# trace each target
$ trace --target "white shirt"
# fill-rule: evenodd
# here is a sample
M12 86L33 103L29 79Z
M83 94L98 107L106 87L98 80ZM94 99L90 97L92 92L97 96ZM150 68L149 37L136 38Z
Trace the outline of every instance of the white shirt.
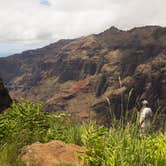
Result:
M151 108L147 107L146 107L142 109L140 117L140 124L143 119L145 121L141 124L141 128L150 128L151 122L152 112Z

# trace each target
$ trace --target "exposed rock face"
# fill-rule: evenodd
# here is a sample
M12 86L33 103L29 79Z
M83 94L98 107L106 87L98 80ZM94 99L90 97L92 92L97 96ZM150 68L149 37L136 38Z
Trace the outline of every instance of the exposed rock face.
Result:
M7 90L4 86L1 78L0 81L0 112L1 112L5 109L9 107L12 101L9 95Z
M81 147L77 145L71 144L66 144L60 141L51 141L53 142L45 143L46 144L39 143L35 143L26 147L22 150L22 160L25 162L26 166L35 166L33 165L42 166L49 166L57 164L71 164L80 166L83 165L83 161L79 161L78 157L81 152L83 156L83 152L85 152L85 147Z
M127 31L118 30L117 28L113 27L99 34L80 38L72 40L61 40L44 48L28 51L5 58L0 58L0 75L5 81L10 89L11 93L14 98L19 97L23 97L36 100L40 100L47 104L45 110L50 111L57 111L66 110L78 118L82 119L86 119L90 116L105 122L109 121L109 110L115 111L117 115L121 114L122 110L133 108L142 98L147 98L154 110L160 106L165 108L166 98L166 28L155 26L146 26L148 27L137 28Z

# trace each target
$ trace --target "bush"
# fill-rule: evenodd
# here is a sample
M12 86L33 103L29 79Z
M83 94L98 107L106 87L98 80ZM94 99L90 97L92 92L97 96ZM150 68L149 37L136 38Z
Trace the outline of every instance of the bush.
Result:
M166 133L157 132L158 134L152 133L146 136L140 136L138 128L135 121L131 120L130 122L117 121L116 119L113 119L113 123L111 128L109 129L102 126L99 126L94 122L79 124L73 121L70 117L65 114L56 114L54 113L50 114L42 112L42 104L34 103L27 101L22 100L17 103L13 103L12 107L4 112L0 117L0 166L24 166L20 159L20 153L23 146L36 142L47 142L51 140L61 140L67 143L73 143L83 145L87 148L85 159L85 165L92 166L139 166L166 166Z
M19 166L20 162L19 157L18 157L23 146L37 142L47 142L51 140L61 140L67 143L73 143L80 144L80 138L79 125L70 119L67 115L63 114L50 114L42 112L42 105L38 103L35 103L27 101L22 100L17 103L13 103L11 107L3 113L0 117L0 155L1 153L0 161L0 165L6 165L10 166L14 163Z
M140 136L137 129L134 124L128 124L124 129L120 123L118 128L112 128L107 132L103 127L99 127L94 123L90 123L89 126L83 127L82 140L87 149L85 161L85 165L96 166L117 166L121 165L128 166L147 166L145 165L154 166L166 166L166 133L157 135Z

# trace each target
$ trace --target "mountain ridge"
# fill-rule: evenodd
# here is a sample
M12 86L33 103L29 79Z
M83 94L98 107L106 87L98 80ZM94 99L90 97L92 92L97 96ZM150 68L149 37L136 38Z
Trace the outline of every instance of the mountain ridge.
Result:
M45 110L50 111L58 111L65 110L72 114L76 114L79 119L85 119L89 117L89 112L91 112L91 116L96 118L103 117L102 121L108 121L108 106L119 115L121 111L121 103L126 106L126 98L132 88L132 101L129 102L129 110L136 104L136 98L142 99L147 98L154 109L161 105L161 106L165 105L166 98L164 94L166 89L165 85L166 79L165 71L166 61L166 29L159 26L145 26L147 27L136 28L126 31L120 30L114 27L112 27L104 32L74 39L64 40L60 40L57 42L36 50L25 51L21 54L17 54L4 58L0 58L0 77L2 77L10 91L11 96L15 98L23 97L44 102L46 106ZM122 102L121 95L124 98ZM108 105L108 99L111 105Z

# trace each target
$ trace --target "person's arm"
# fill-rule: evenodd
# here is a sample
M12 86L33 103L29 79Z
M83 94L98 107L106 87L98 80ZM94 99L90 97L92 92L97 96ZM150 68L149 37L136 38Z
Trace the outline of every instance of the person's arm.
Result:
M150 119L151 123L153 119L153 113L151 107L150 109Z
M145 110L142 110L140 117L140 126L144 123L145 119Z
M142 118L140 122L140 126L144 123L145 119L146 118Z

